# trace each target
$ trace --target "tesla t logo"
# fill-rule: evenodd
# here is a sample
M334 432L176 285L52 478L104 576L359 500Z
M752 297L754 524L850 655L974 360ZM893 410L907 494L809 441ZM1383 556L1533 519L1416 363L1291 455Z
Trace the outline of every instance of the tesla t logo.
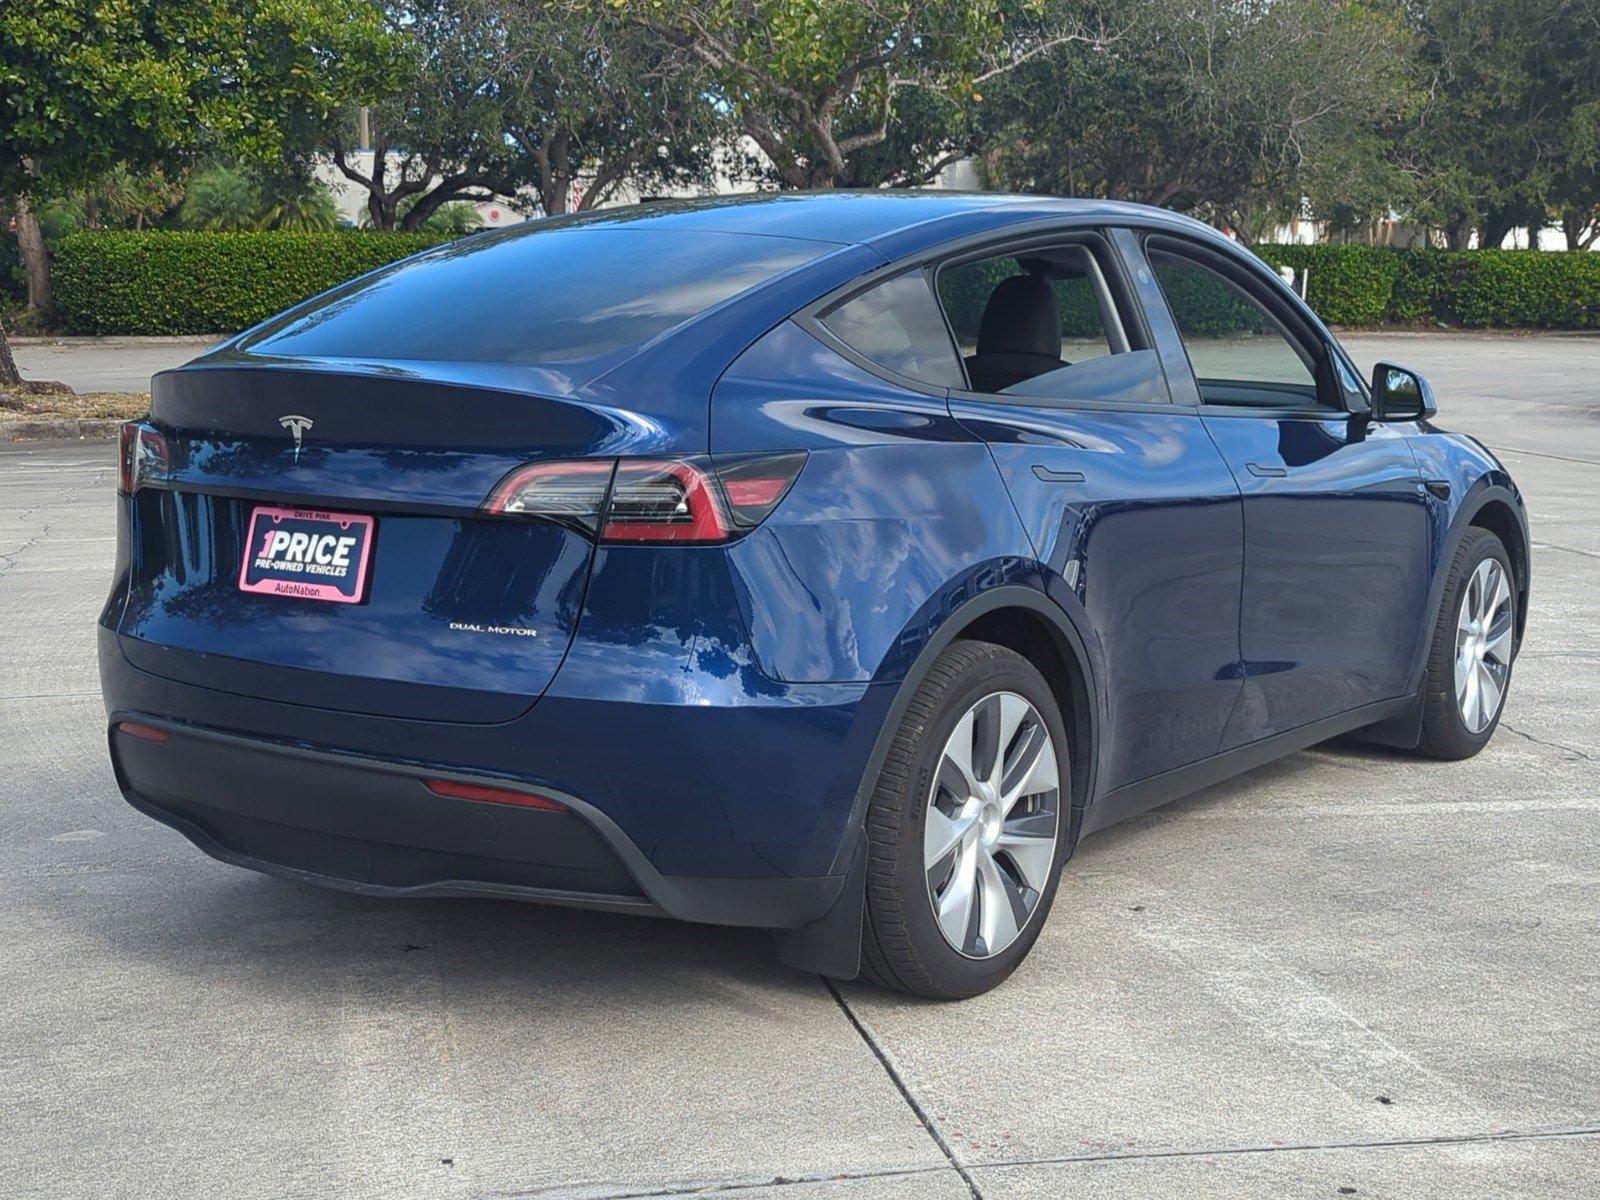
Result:
M280 425L292 434L294 441L294 459L297 464L304 432L312 427L314 423L312 419L304 416L291 414L281 417L279 421Z

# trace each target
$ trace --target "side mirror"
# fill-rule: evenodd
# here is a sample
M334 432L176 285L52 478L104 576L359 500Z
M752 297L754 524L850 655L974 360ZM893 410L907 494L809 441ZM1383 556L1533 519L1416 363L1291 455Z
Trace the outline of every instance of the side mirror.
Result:
M1380 362L1374 367L1372 379L1372 415L1375 420L1419 420L1434 417L1437 412L1437 405L1430 383L1419 373L1406 367L1388 362Z

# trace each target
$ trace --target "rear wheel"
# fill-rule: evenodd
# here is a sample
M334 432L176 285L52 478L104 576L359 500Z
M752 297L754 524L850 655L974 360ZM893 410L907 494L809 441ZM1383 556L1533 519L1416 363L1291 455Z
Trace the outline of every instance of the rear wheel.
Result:
M1498 536L1477 527L1467 530L1454 557L1430 654L1425 683L1423 733L1418 749L1431 757L1453 760L1474 756L1490 739L1498 723L1509 687L1515 644L1517 598L1509 558Z
M910 702L883 767L867 815L869 854L862 972L883 986L935 998L962 998L985 992L1005 979L1031 950L1048 912L1068 846L1070 793L1066 735L1055 697L1039 672L1021 656L995 644L958 641L942 653Z

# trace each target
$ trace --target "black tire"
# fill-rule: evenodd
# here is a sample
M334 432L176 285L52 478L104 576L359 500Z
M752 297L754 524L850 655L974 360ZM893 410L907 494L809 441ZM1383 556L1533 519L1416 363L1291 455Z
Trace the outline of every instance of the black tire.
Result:
M1512 635L1515 639L1517 594L1509 556L1498 537L1484 528L1469 528L1459 544L1451 564L1432 641L1424 681L1422 735L1416 750L1423 755L1442 760L1460 760L1476 755L1491 738L1498 725L1511 682L1509 663L1500 698L1491 720L1478 732L1468 727L1456 695L1455 664L1459 615L1467 596L1467 585L1480 564L1489 559L1497 560L1511 588L1510 611Z
M1069 747L1058 703L1045 679L1025 658L1002 646L976 641L956 641L942 652L909 703L879 775L866 818L868 841L867 890L863 934L862 975L878 985L934 999L961 999L984 993L1005 980L1028 955L1047 917L1070 846L1072 830ZM1058 768L1056 841L1047 883L1029 917L1009 946L988 958L965 956L947 941L938 927L923 864L923 841L928 802L944 747L958 721L983 697L1001 692L1015 692L1034 706L1052 738Z

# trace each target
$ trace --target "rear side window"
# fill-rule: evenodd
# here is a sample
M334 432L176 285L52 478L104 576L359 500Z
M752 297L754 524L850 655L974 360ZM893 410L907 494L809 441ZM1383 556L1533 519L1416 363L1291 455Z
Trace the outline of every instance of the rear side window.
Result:
M243 350L306 357L512 363L565 363L611 355L638 346L734 296L836 247L812 241L688 230L542 225L536 223L458 242L333 291L262 326L243 343Z
M965 381L940 312L922 272L911 272L880 283L830 311L821 321L831 332L854 351L886 370L939 387L962 387Z

